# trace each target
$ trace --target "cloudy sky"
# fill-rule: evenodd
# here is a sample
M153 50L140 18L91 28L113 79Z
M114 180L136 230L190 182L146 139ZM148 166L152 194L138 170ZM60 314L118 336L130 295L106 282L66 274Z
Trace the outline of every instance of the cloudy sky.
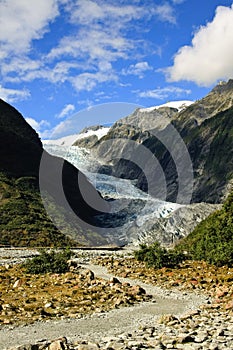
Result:
M227 80L233 77L233 7L232 0L166 0L162 1L150 0L39 0L0 0L0 97L17 108L34 128L39 132L42 138L49 138L52 131L57 130L62 133L62 128L70 117L78 113L80 119L86 116L79 111L91 110L93 106L105 104L115 106L125 104L129 106L141 105L147 107L164 103L173 100L195 100L204 96L220 80ZM109 123L113 118L109 109Z

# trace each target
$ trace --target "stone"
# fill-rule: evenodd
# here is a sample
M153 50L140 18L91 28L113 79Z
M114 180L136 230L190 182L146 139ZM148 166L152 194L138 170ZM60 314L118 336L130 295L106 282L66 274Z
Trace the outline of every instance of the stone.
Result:
M225 306L225 309L228 310L229 310L233 309L233 300L229 301Z
M27 345L19 346L8 349L11 350L39 350L39 349L38 345L34 344L35 345L28 344Z
M183 344L191 342L194 342L195 339L193 335L191 334L180 334L178 338L178 342Z
M46 348L49 350L65 350L66 348L65 343L66 345L66 341L62 340L58 340L60 339L54 341Z
M45 308L49 308L52 307L52 303L50 302L46 303L44 306Z
M117 278L113 276L113 277L110 278L109 281L111 284L121 284L121 283L118 278Z
M139 295L146 294L146 293L145 289L138 285L134 285L136 286L132 286L131 289L133 295Z
M229 289L226 287L222 288L218 288L216 291L216 296L217 298L221 298L226 295L228 294Z
M195 336L194 341L197 343L203 343L206 339L207 341L208 336L209 335L205 332L200 333L202 332L199 333Z
M18 281L17 279L13 285L13 288L17 288L21 286L23 284L23 280L22 279L18 279Z

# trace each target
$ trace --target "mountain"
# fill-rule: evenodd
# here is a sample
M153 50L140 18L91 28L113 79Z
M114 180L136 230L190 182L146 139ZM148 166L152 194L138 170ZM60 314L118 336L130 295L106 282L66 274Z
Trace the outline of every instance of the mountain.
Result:
M220 203L232 187L233 180L233 79L225 83L220 83L204 98L193 103L182 109L165 106L146 109L138 109L131 115L116 122L106 135L91 149L106 164L99 170L117 177L132 179L140 189L147 191L150 185L150 193L156 197L170 201L185 204L185 194L191 191L191 177L194 177L191 202L196 203L203 202ZM192 174L187 174L187 167L190 163L193 168ZM178 198L181 185L183 185L183 198ZM182 177L182 184L179 183L180 177ZM164 181L167 185L164 191Z
M98 125L96 126L88 127L82 130L73 144L73 146L83 147L88 148L92 148L98 141L100 139L105 136L108 132L110 128Z
M159 109L165 107L173 108L180 112L181 111L185 109L189 106L194 103L194 101L186 100L179 100L177 101L171 101L164 104L150 107L146 108L140 108L139 111L142 112L150 112L154 110L155 109Z
M88 245L101 245L111 242L152 242L156 240L168 244L186 236L200 221L219 208L215 203L221 203L232 188L233 166L232 162L233 128L233 80L217 85L206 97L193 103L189 101L170 102L164 105L147 108L139 108L127 117L119 120L109 129L98 127L82 131L80 135L57 140L58 144L69 145L69 143L89 148L89 152L98 162L98 172L132 180L137 187L156 197L144 199L142 195L134 198L117 211L111 211L116 203L116 209L118 204L110 195L105 202L101 196L89 182L84 174L64 159L48 154L43 148L38 135L25 121L22 115L4 101L0 100L0 230L0 244L25 245L74 245L78 243ZM156 216L156 201L161 204L156 198L170 202L164 202L164 208L170 209ZM175 209L175 203L180 203ZM47 214L53 218L53 223Z
M95 217L100 210L107 211L109 206L81 172L72 165L61 158L52 156L43 150L42 144L37 134L27 123L19 112L1 99L0 102L0 212L1 216L0 229L0 244L29 245L45 245L90 244L95 245L107 243L105 238L88 228L95 226ZM44 203L53 215L56 226L52 223L45 210L43 205ZM41 199L39 188L44 193ZM71 221L71 213L75 213Z
M152 244L156 241L166 245L172 245L178 242L192 232L198 224L199 224L211 214L215 211L221 208L221 204L197 203L192 204L179 206L176 210L172 211L167 215L163 217L155 218L151 217L137 230L128 229L128 234L134 238L134 244L137 245L143 243L148 244Z
M110 128L99 125L96 126L88 127L84 129L77 134L69 135L58 139L44 140L43 139L43 144L45 145L49 144L61 146L67 146L69 147L73 145L82 147L83 144L86 148L90 143L92 139L96 142L93 143L92 141L91 146L92 146L101 138L107 134Z
M40 160L43 151L41 142L37 134L29 124L25 120L16 109L0 99L0 171L16 177L21 176L33 176L38 175Z

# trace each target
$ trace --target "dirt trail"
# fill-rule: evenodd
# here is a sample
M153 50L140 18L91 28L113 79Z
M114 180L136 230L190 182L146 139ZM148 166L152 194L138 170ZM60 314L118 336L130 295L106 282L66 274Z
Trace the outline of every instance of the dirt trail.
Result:
M61 336L65 336L72 341L80 339L87 339L91 341L98 341L100 338L117 335L127 332L132 332L140 326L151 325L155 326L155 322L157 318L164 314L182 314L196 308L205 301L198 294L198 296L193 293L185 293L177 291L166 291L159 287L145 284L140 281L133 280L126 278L119 278L120 281L128 282L132 284L137 284L143 287L147 293L152 294L153 298L151 302L145 302L129 307L124 307L107 312L94 314L81 319L75 319L41 322L37 322L31 325L14 327L6 326L0 329L0 349L6 349L13 346L30 343L43 339L54 339ZM90 264L82 265L93 271L97 277L108 279L113 276L103 267Z

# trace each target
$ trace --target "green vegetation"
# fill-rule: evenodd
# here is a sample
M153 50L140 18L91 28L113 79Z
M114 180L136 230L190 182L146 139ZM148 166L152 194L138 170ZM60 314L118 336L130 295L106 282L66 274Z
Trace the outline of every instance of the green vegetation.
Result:
M140 246L139 250L135 252L135 258L140 261L144 261L148 266L157 268L166 267L177 267L184 259L203 260L210 264L212 264L220 267L225 265L230 267L233 266L233 191L229 196L224 204L222 209L215 212L199 224L187 237L180 241L174 249L170 250L161 247L159 243L156 242L152 245L148 246L144 244ZM186 254L182 254L185 250Z
M22 177L17 179L9 177L0 172L0 245L23 246L47 246L51 247L58 246L75 246L79 245L76 241L60 232L51 221L46 212L43 205L37 183L37 179L32 177Z
M229 196L224 204L222 209L213 213L207 218L197 225L193 232L180 242L176 248L179 251L186 250L191 258L197 260L204 260L209 263L217 266L221 266L225 265L229 266L233 266L233 191Z
M32 274L42 274L51 272L54 273L64 273L68 271L69 269L68 260L71 258L72 254L71 250L68 247L66 250L60 251L56 251L53 249L49 251L44 250L44 249L40 251L40 255L28 260L24 263L24 267L26 268L26 272Z
M134 253L135 258L140 261L144 261L148 267L160 268L165 267L170 267L168 268L177 267L185 258L184 253L172 250L168 250L165 248L161 247L159 243L155 242L154 244L148 246L145 244L140 245L140 249Z
M38 185L38 181L36 177L25 177L15 178L7 176L0 171L0 245L4 245L30 247L62 247L67 246L74 247L82 245L102 245L106 244L106 239L96 232L89 230L84 230L80 227L71 214L56 204L52 197L47 195L47 197L43 199L53 218L52 222L43 205Z

